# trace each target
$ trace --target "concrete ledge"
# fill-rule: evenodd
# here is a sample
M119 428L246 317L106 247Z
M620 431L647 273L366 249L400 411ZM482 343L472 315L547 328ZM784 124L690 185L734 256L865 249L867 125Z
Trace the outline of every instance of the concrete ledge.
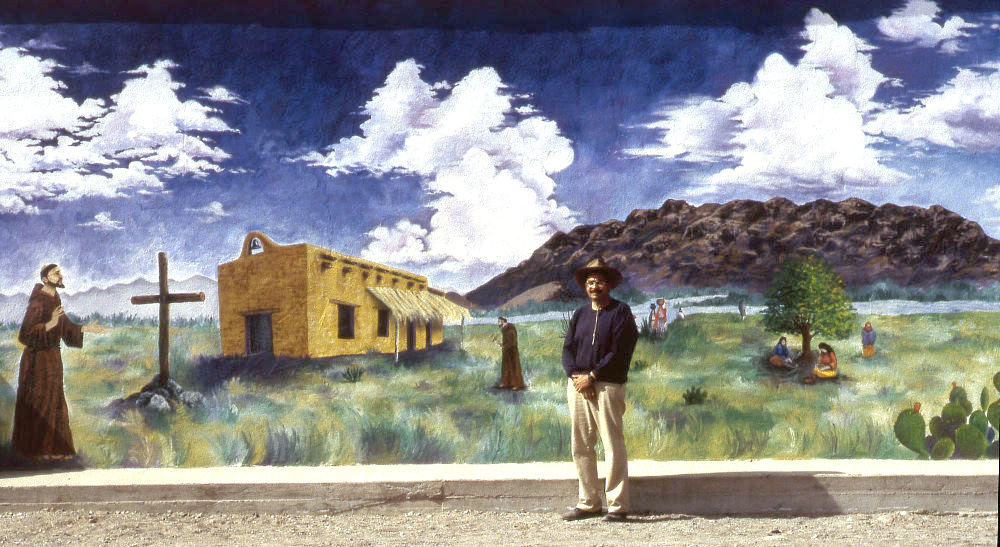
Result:
M116 469L61 472L43 471L0 471L0 511L26 511L60 506L106 510L287 513L292 512L340 512L364 509L389 512L458 509L513 511L559 511L575 503L577 481L572 463L545 463L478 465L463 464L315 467L265 467L189 469ZM674 513L705 515L816 515L904 510L996 512L1000 472L996 461L766 460L728 462L630 462L633 512Z

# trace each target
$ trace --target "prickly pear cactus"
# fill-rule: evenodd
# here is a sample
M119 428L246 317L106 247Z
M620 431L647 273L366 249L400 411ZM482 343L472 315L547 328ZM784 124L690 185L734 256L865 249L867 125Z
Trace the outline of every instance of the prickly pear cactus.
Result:
M919 403L912 409L907 409L902 411L898 416L895 422L894 427L895 436L903 446L915 452L924 458L930 456L924 446L925 430L926 425L923 417L919 412Z
M985 452L987 445L985 435L974 426L969 423L960 427L956 431L956 448L962 457L972 459L979 459Z
M947 425L954 427L965 424L969 413L965 409L963 406L956 402L951 402L944 406L942 410L941 417Z
M928 424L930 433L935 439L941 439L953 436L953 429L948 427L941 418L940 416L933 416Z
M992 425L995 430L1000 430L1000 399L990 404L987 410L986 415L990 424Z
M985 413L987 409L990 402L989 399L989 395L988 388L984 387L981 393L980 398L980 406L981 410Z
M961 399L968 399L967 394L964 388L957 386L957 383L953 382L952 384L952 388L949 394L949 402L955 402Z
M945 438L938 441L935 445L931 453L931 457L935 460L944 460L949 458L955 453L955 445L950 438Z
M993 384L999 393L1000 391L1000 372L998 372L994 375L993 380Z
M1000 458L1000 440L994 440L987 448L985 454L986 458L996 459Z
M976 410L969 416L969 424L974 426L986 436L989 426L988 419L982 410Z

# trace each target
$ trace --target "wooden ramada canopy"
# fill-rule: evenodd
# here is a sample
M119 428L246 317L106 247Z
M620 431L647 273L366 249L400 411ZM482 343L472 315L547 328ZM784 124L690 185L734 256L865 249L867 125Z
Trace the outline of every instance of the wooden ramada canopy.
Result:
M404 319L426 321L437 319L445 321L460 321L464 318L471 318L469 310L450 301L443 296L430 291L421 291L405 290L383 287L368 287L367 291L389 309L390 313L398 319Z

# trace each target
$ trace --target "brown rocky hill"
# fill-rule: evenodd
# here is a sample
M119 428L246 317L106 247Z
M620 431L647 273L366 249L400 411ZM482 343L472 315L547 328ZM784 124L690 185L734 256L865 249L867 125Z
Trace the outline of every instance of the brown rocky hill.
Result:
M921 286L957 280L985 283L1000 280L1000 241L987 236L979 225L937 205L927 208L889 204L877 206L855 197L839 202L819 200L799 205L781 197L762 202L745 200L694 206L680 200L668 200L657 210L634 210L625 221L611 220L598 225L580 225L568 233L556 233L528 259L465 295L472 302L493 308L538 285L555 282L563 288L559 295L582 294L573 282L571 272L597 254L622 271L628 287L649 291L669 286L717 287L736 286L763 291L783 258L806 253L818 253L838 271L848 285L862 285L889 279L902 286Z

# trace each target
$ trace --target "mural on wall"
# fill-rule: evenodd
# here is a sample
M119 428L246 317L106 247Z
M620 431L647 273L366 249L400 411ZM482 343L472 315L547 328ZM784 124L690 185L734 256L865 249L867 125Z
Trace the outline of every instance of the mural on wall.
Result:
M561 355L570 312L586 300L572 273L598 255L625 276L613 295L631 306L640 333L629 372L624 437L632 459L997 457L1000 342L1000 10L988 3L902 0L851 8L831 2L789 2L771 14L741 7L628 10L595 3L571 12L542 3L534 15L455 8L447 14L416 1L407 12L344 7L305 15L265 2L244 18L192 7L189 14L128 11L91 17L67 11L0 11L0 466L15 466L40 457L87 467L569 461L570 428ZM23 374L26 360L48 366L44 383ZM32 424L54 419L58 426L39 434Z

